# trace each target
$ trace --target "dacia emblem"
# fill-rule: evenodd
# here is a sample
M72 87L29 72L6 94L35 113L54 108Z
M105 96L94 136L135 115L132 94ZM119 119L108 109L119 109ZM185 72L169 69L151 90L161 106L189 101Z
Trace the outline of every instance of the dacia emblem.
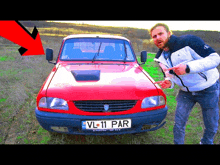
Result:
M107 104L104 105L104 110L107 112L109 109L109 105Z

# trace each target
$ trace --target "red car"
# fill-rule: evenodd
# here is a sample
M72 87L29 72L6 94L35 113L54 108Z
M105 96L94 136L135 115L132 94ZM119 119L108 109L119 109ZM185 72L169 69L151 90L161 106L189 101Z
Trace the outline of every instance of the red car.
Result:
M63 39L61 47L55 65L39 92L37 99L37 106L35 110L37 120L43 128L49 131L70 134L93 135L109 135L131 133L138 133L156 130L160 128L165 124L164 120L167 114L166 97L164 93L159 86L152 84L155 82L141 66L146 62L147 56L147 51L141 51L141 60L142 64L139 64L130 42L127 38L117 36L105 35L71 35ZM49 63L53 63L53 49L46 49L46 58Z

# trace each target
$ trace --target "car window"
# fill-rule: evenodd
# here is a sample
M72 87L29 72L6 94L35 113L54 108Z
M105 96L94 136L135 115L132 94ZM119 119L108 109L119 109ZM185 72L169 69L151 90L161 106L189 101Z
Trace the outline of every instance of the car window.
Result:
M96 55L95 61L124 61L127 52L127 56L126 61L133 61L135 60L134 55L132 49L127 41L118 39L110 39L90 38L82 38L80 39L69 39L65 41L60 58L62 60L77 60L75 61L84 60L89 61L93 60L94 56Z

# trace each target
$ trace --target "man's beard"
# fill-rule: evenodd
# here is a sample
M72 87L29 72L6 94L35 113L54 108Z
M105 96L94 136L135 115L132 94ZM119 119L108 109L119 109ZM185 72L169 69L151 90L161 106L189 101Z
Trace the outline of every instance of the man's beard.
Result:
M168 42L170 39L170 37L168 37L167 40L166 40L164 45L162 49L167 48L169 48Z

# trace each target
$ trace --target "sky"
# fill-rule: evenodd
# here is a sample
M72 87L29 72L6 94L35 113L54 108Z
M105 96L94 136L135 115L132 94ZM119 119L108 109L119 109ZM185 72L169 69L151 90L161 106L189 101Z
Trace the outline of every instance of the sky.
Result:
M149 29L157 23L165 23L169 26L171 30L207 30L216 31L220 31L220 21L162 21L158 20L156 21L57 21L59 22L82 23L96 25L108 26L125 27L132 27L136 28Z

